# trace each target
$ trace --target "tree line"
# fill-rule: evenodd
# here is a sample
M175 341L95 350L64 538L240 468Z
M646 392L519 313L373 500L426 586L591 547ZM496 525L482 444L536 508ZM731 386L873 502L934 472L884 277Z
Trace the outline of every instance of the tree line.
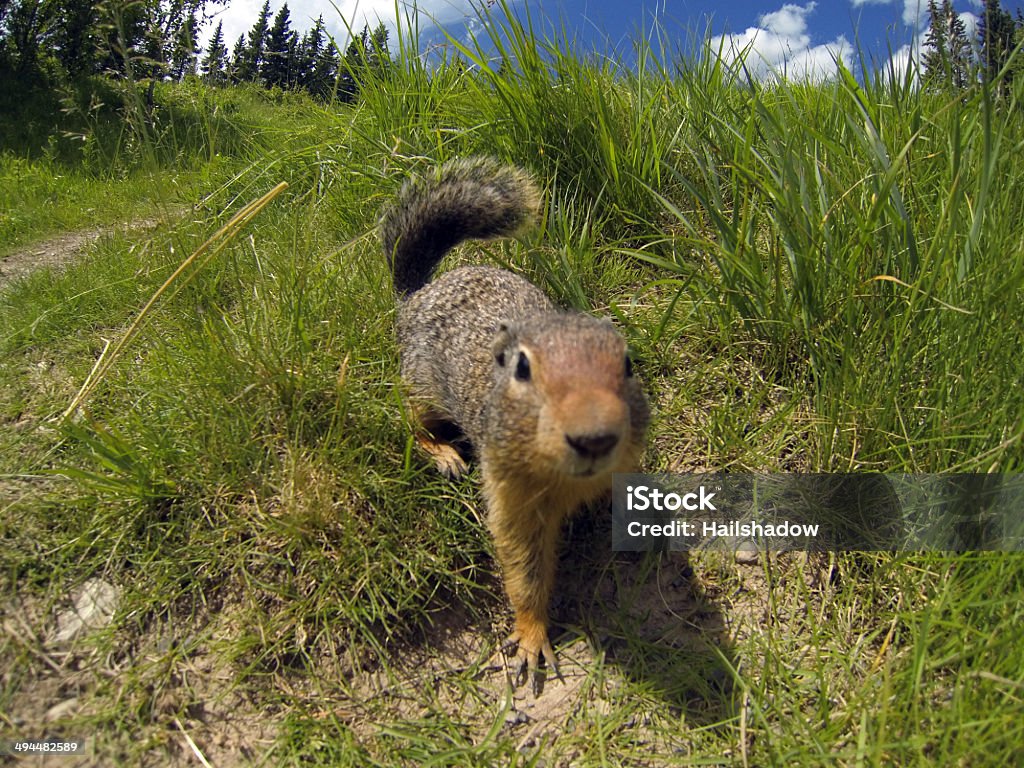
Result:
M343 51L327 30L322 16L302 35L292 29L289 7L285 3L271 19L270 2L266 0L249 34L240 36L229 53L220 22L204 49L198 45L201 28L227 0L0 0L0 72L22 87L101 74L141 81L202 79L216 85L254 83L270 88L307 91L318 98L352 101L357 97L360 82L373 70L389 67L388 30L382 25L351 35Z
M224 39L222 23L218 23L205 51L194 50L187 74L199 76L216 85L249 82L288 90L303 89L317 97L336 99L346 102L356 100L361 80L372 70L382 71L392 63L388 49L388 31L382 23L372 30L365 25L361 33L352 35L343 54L325 27L322 14L301 38L291 27L290 12L287 3L283 4L271 21L270 0L265 0L260 13L248 34L239 36L229 55Z
M217 85L255 83L265 87L307 91L319 98L353 102L368 71L389 67L388 32L383 25L351 35L343 51L327 31L322 16L302 35L292 29L289 8L284 3L273 17L267 0L248 34L240 36L229 52L220 22L203 50L197 46L200 30L228 0L0 0L0 71L19 87L104 73L139 80L200 78ZM969 34L963 20L953 9L951 0L928 0L929 23L921 65L926 84L932 87L967 88L971 83L993 81L1003 72L1002 90L1012 81L1017 66L1007 68L1011 53L1024 38L1024 19L1019 10L1015 18L1002 8L1000 0L986 0L974 35Z
M1013 80L1016 70L1022 68L1018 57L1011 65L1011 55L1024 39L1024 16L1018 8L1016 18L1004 9L999 0L985 0L974 35L969 33L962 17L954 11L951 0L928 0L929 24L922 61L925 82L929 87L943 89L963 89L975 83L998 82L1000 91L1005 90Z

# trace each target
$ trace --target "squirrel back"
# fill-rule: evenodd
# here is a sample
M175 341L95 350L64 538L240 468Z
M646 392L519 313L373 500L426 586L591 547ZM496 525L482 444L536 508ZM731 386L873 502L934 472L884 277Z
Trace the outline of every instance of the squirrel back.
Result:
M395 290L402 297L422 288L429 280L435 267L449 250L467 239L487 239L513 235L536 218L540 205L540 195L529 174L485 156L451 161L440 167L435 178L428 180L411 180L405 183L394 202L384 213L380 221L380 234L384 250L391 266Z

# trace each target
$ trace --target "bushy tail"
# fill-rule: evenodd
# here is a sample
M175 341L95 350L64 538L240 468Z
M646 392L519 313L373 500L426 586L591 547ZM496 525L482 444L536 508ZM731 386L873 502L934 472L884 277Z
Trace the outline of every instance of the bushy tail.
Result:
M540 195L532 179L523 171L490 158L483 157L454 160L442 165L432 179L411 180L403 186L395 201L382 215L380 229L382 244L391 265L395 290L401 296L419 289L428 282L435 267L447 252L464 240L493 238L511 235L533 221L539 212Z

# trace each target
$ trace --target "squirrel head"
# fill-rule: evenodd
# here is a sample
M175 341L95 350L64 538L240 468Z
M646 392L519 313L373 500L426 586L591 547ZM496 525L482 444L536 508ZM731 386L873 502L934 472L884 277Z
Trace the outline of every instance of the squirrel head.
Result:
M549 470L554 477L592 478L614 472L631 470L638 459L648 415L640 382L636 379L624 339L610 322L581 314L554 314L500 325L492 344L495 383L490 404L491 422L502 430L502 443L519 446L513 457L534 470Z

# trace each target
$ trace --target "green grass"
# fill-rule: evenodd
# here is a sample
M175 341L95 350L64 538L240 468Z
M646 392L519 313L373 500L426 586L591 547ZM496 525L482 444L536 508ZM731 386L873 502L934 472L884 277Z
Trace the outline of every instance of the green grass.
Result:
M160 88L164 114L137 151L116 139L106 160L2 156L5 190L5 249L52 230L134 216L152 203L185 210L174 225L104 238L60 273L40 272L0 292L0 564L10 602L4 607L0 732L14 735L27 697L54 688L42 631L71 588L99 575L123 590L114 624L82 643L56 697L79 696L79 706L58 726L69 735L92 735L101 762L123 764L188 754L185 731L217 762L227 725L264 740L249 759L275 765L466 764L1009 765L1021 759L1023 561L1013 554L837 554L824 561L780 558L749 569L715 556L611 556L600 525L586 517L572 527L562 581L560 652L574 663L560 705L511 724L512 703L490 663L507 619L475 484L439 479L413 446L400 399L388 272L373 231L377 213L406 177L452 157L485 152L531 168L547 188L545 222L529 242L487 245L482 258L520 270L564 304L616 317L634 349L656 411L647 466L651 469L1020 471L1024 406L1020 383L1024 139L1016 100L921 92L906 82L747 85L707 58L665 68L650 56L639 73L573 58L565 46L505 20L479 45L460 49L476 65L428 67L405 37L399 64L363 88L360 104L343 109L189 86ZM176 280L93 388L70 425L58 421L107 345L116 343L175 269L239 210L285 181L289 186ZM46 195L67 201L59 215L39 211ZM498 68L492 48L515 65Z
M16 85L0 80L0 203L0 257L49 235L84 229L103 230L115 225L159 219L200 203L236 173L249 169L253 159L262 155L269 141L280 140L280 127L294 120L309 123L302 115L317 109L301 98L246 87L223 91L195 82L180 85L158 84L154 91L154 104L147 108L144 98L123 84L93 78L82 84L23 94Z

